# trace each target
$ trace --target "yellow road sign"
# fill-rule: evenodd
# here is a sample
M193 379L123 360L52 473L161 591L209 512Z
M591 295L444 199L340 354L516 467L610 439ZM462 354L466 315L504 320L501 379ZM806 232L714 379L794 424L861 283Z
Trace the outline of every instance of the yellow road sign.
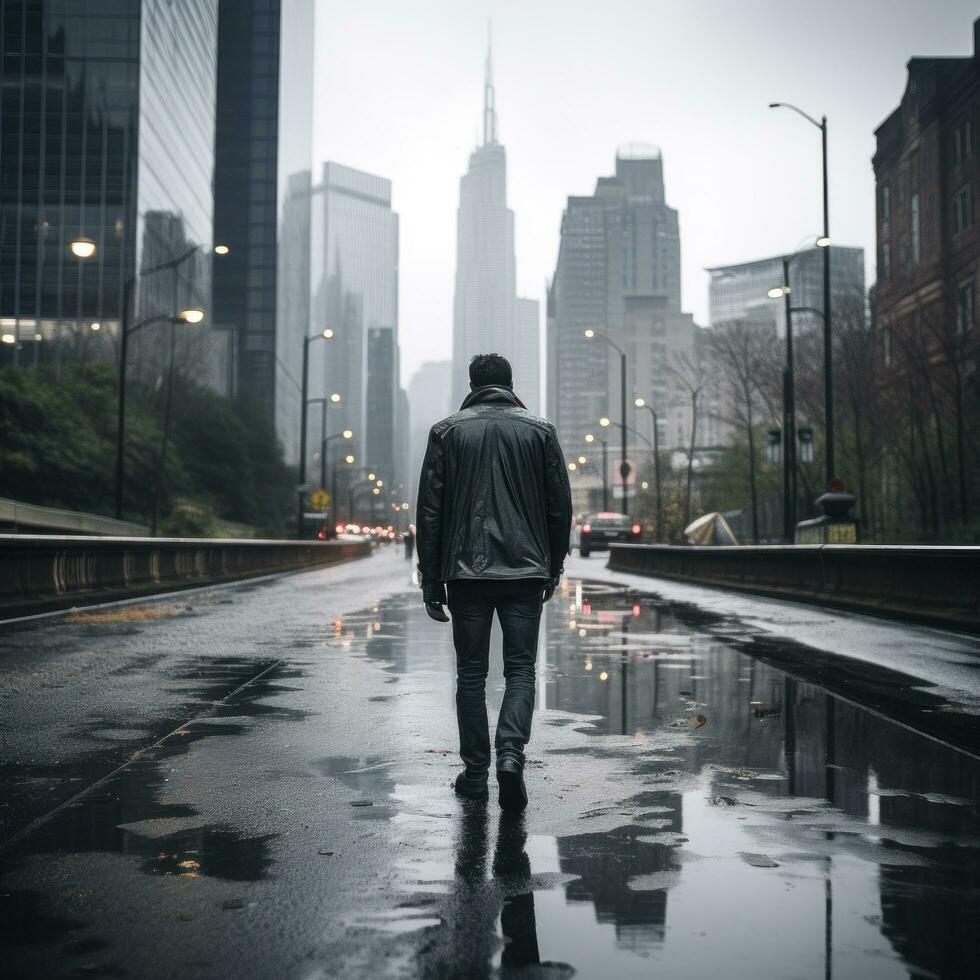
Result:
M310 498L312 508L316 511L322 512L326 510L330 502L330 494L321 488L313 492Z

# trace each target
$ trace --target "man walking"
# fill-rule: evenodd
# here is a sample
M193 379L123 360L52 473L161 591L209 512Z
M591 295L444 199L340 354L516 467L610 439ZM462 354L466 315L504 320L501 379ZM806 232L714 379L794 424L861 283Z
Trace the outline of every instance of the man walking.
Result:
M505 689L495 736L496 768L501 808L520 813L528 804L523 772L534 704L536 647L542 604L551 598L560 581L569 547L571 500L565 463L553 424L528 412L513 390L511 364L499 354L476 355L469 364L470 392L458 412L432 426L421 473L416 521L418 565L426 612L435 621L448 622L443 606L449 603L457 664L456 704L461 756L466 768L453 783L457 795L485 800L491 756L485 694L492 620L495 611L502 629Z

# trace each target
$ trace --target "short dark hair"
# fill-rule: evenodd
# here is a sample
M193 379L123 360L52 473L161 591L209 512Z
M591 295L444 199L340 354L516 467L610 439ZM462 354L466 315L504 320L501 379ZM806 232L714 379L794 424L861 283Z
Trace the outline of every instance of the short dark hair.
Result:
M508 360L499 354L493 353L473 355L469 365L469 378L473 387L480 387L492 385L506 387L512 387L512 369Z

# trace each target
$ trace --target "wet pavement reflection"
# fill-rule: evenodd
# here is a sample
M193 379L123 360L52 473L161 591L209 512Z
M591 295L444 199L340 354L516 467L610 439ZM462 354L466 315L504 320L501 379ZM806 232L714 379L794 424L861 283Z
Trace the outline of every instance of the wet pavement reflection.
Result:
M289 910L281 938L255 944L253 965L235 964L241 975L480 977L956 977L972 975L980 954L980 729L976 716L958 711L905 675L760 636L704 610L601 583L573 581L545 608L537 675L537 705L527 773L532 805L520 819L452 796L448 783L459 767L455 754L451 633L428 622L414 592L371 603L355 614L292 630L293 647L278 664L63 809L0 858L0 938L5 950L61 946L65 957L133 974L110 930L77 905L56 903L25 883L40 860L125 859L144 889L167 878L186 886L234 882L234 899L208 893L216 913L262 908L261 895ZM248 766L247 777L284 786L269 814L216 818L202 795L229 758ZM325 743L314 726L328 697L338 698L326 711L346 711L352 738ZM215 681L204 657L178 680L201 697ZM494 715L503 692L496 635L487 695ZM329 815L310 851L301 830L328 799ZM228 975L203 956L196 976ZM234 747L247 737L254 759ZM354 734L354 718L371 719Z
M529 783L558 765L572 768L584 756L604 757L615 765L624 795L576 813L579 833L535 834L478 805L460 803L452 838L418 862L406 862L403 886L424 885L403 907L412 911L407 923L431 933L416 964L421 976L492 976L533 962L542 975L647 976L654 960L671 976L748 975L966 976L980 955L980 763L974 754L977 720L941 710L944 703L889 669L833 663L830 657L789 643L761 642L693 607L672 605L603 584L572 582L568 594L548 606L539 663L537 733L530 747ZM395 677L416 667L420 653L397 639L401 622L419 614L412 606L377 610L378 620L364 634L365 651ZM573 746L541 749L540 726L568 727L585 738ZM503 687L492 676L487 693L495 713ZM769 963L753 954L763 930ZM432 897L434 886L445 883L444 897Z

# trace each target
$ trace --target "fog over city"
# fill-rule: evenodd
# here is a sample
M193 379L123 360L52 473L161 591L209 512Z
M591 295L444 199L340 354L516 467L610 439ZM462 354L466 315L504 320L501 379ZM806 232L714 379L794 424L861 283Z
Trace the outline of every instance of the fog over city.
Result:
M960 0L0 0L0 975L6 980L92 975L213 980L528 980L828 980L980 977L980 2Z
M508 202L515 214L518 294L544 301L544 282L554 274L561 217L568 195L592 195L597 177L613 173L617 147L630 142L655 143L663 153L667 203L679 211L684 306L701 326L708 322L706 268L790 251L821 229L819 134L798 117L768 109L770 101L792 102L816 117L827 114L829 129L830 228L834 243L865 248L867 282L874 281L874 130L894 108L910 55L967 56L976 4L963 0L923 3L912 0L830 0L826 3L718 0L587 3L576 0L480 3L374 1L361 4L332 4L317 10L314 156L391 178L394 209L401 215L399 328L403 385L422 362L451 356L457 204L469 154L479 144L488 22L492 28L499 139L507 151Z

